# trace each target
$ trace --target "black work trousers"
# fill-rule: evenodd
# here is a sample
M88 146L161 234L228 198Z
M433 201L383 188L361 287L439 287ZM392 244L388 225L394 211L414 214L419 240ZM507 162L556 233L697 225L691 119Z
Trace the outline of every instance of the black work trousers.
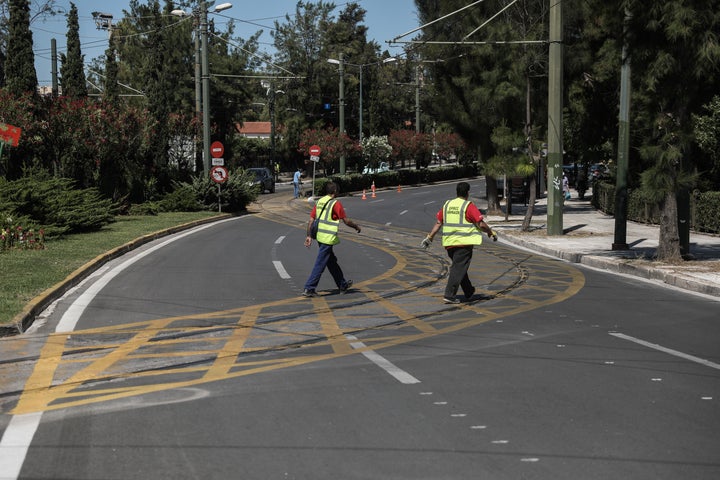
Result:
M473 245L461 246L449 248L447 250L448 255L452 261L448 276L448 280L444 296L446 298L454 298L460 286L466 297L470 297L473 291L473 287L467 273L473 254Z

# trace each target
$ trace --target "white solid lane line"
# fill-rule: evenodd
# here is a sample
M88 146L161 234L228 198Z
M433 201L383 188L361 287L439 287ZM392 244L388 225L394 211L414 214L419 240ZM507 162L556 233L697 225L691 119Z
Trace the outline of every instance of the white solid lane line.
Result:
M42 416L42 412L19 415L14 415L11 419L0 441L0 479L5 480L14 480L18 478L30 444L39 425Z
M12 416L0 442L0 480L17 480L26 456L42 417L42 412ZM86 308L101 289L109 283L112 279L129 266L151 253L177 240L186 236L225 222L238 220L244 217L233 218L199 226L185 232L175 235L168 239L125 261L104 273L101 277L73 302L61 318L54 332L69 332L73 331L80 317Z
M401 369L383 357L373 350L368 350L361 352L365 357L377 365L399 381L404 384L412 384L421 383L419 380L407 372ZM351 342L351 347L355 349L361 349L367 346L361 342ZM350 340L357 340L356 336L350 335L345 336Z
M655 344L633 337L621 333L613 332L609 332L612 336L629 341L675 356L694 362L716 369L720 370L720 364L715 363L701 358Z

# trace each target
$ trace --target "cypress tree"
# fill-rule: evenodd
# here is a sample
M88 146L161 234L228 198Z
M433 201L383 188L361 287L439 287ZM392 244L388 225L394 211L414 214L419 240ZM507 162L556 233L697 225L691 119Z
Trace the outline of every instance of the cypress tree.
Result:
M78 12L75 4L71 2L71 7L68 16L67 51L67 55L61 55L61 82L63 95L73 98L79 98L88 96L83 65L84 57L81 53L79 34Z
M37 88L37 76L34 64L33 41L30 26L29 0L9 0L9 21L8 36L7 57L4 62L5 85L12 94L19 96L29 92L34 95Z

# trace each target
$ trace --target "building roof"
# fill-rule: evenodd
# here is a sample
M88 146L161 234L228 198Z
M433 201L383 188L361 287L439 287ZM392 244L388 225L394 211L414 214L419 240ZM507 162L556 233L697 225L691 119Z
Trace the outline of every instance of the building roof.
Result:
M236 124L236 129L239 134L247 136L258 136L260 135L265 136L265 135L269 136L271 133L271 122L245 122L242 124Z

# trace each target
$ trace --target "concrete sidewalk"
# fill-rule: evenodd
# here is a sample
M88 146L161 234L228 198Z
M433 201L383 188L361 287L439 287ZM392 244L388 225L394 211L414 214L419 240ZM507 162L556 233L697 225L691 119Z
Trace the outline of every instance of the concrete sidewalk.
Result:
M626 242L630 248L626 250L611 250L614 240L615 218L594 209L590 203L591 192L582 200L578 199L576 192L572 191L573 198L565 202L563 213L563 224L564 235L547 236L547 198L542 198L535 202L531 232L522 232L521 228L527 206L513 204L513 211L506 222L505 216L488 215L485 220L499 233L500 240L548 255L617 273L627 274L658 281L691 291L720 297L720 236L690 232L691 252L695 259L677 264L670 264L654 261L659 238L659 227L627 221ZM479 206L484 209L487 205L481 202Z

